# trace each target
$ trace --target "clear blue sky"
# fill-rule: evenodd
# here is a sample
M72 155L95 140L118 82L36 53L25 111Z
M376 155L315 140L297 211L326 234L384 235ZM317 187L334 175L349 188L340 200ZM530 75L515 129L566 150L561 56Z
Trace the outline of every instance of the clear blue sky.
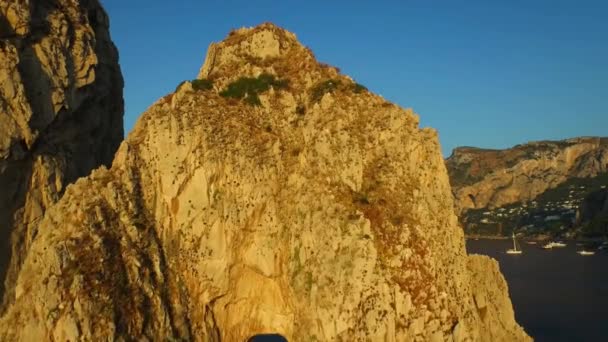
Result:
M271 21L297 34L300 41L311 48L319 60L336 66L371 90L404 107L412 107L421 117L421 125L436 128L439 132L444 155L449 155L453 147L464 145L491 148L503 148L531 140L558 139L582 135L608 135L608 1L513 0L495 1L243 1L213 1L100 0L110 15L112 37L120 52L120 61L125 80L125 132L130 131L135 121L144 110L160 97L172 91L180 81L196 77L210 42L222 40L231 29Z

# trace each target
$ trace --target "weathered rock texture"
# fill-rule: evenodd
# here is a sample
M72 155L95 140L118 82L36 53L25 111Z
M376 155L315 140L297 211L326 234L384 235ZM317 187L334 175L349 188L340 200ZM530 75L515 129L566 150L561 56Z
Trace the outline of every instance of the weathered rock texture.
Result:
M109 37L107 16L97 1L24 1L0 1L0 285L0 298L6 283L4 307L14 298L13 288L19 269L38 231L38 224L46 209L60 198L65 186L102 164L109 164L123 136L122 120L123 110L122 90L123 82L118 63L117 52Z
M586 231L594 235L605 236L608 234L608 189L605 188L592 192L585 197L578 209L577 212L576 222L577 226L581 226Z
M558 141L548 141L534 142L503 150L491 150L468 147L456 148L446 162L458 212L472 208L494 208L513 203L528 201L573 177L593 177L608 171L608 138L590 137L584 137Z
M0 322L0 340L148 340L244 341L257 333L280 333L291 341L406 341L517 341L530 339L515 322L504 279L490 258L466 255L462 230L457 224L450 187L435 130L418 128L418 116L354 86L352 81L334 68L319 64L309 50L299 44L294 35L267 23L256 28L234 31L224 42L212 45L200 76L214 80L215 89L195 92L189 81L150 107L121 146L110 169L101 168L67 188L64 197L47 212L18 279L15 304ZM257 76L264 71L290 83L288 89L272 89L260 95L260 107L219 96L218 91L241 76ZM330 79L335 86L317 102L313 101L316 85Z

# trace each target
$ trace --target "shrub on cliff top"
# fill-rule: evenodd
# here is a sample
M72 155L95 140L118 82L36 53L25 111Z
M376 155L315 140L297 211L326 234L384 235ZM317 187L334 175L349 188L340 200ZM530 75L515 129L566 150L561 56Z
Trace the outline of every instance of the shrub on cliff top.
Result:
M333 93L341 84L340 80L336 79L331 79L323 81L318 83L311 89L310 98L312 103L319 102L326 93Z
M213 87L213 81L208 79L195 79L190 81L190 82L194 91L202 90L200 91L211 90ZM175 91L176 92L178 91L181 86L187 82L188 81L182 81L176 86Z
M272 87L278 89L282 89L287 88L288 84L287 80L277 79L274 75L263 73L256 78L248 77L242 77L231 83L224 90L220 92L220 96L239 99L243 99L248 104L256 106L261 104L260 100L258 95L268 90Z
M212 81L208 79L196 79L191 81L192 87L195 90L200 90L204 91L205 90L209 90L213 88L213 81Z
M317 83L310 91L310 99L311 103L319 102L326 93L332 93L338 90L349 90L353 92L358 94L368 90L366 87L358 83L354 83L348 84L343 85L339 79L329 79Z
M355 93L359 93L369 90L366 87L361 84L357 83L354 83L352 86L352 91Z

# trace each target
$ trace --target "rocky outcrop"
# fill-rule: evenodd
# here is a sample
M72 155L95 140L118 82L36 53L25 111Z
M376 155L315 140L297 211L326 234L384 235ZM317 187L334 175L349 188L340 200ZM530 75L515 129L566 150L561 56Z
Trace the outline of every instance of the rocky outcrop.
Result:
M505 340L504 331L510 329L517 325L514 318L514 311L510 299L504 294L508 292L508 287L504 278L500 272L498 262L490 257L479 255L470 255L468 259L468 269L472 278L472 287L475 305L482 320L484 332L482 341L496 341ZM454 340L458 340L457 336ZM515 338L515 336L509 338Z
M604 237L608 235L608 190L604 185L602 189L589 193L583 200L577 211L576 220L576 225L582 229L583 233L590 236L602 236Z
M463 234L455 216L448 177L434 129L418 129L418 117L410 110L404 110L371 93L334 68L317 63L311 51L299 44L294 35L268 23L254 28L235 31L223 42L212 45L198 81L181 84L176 92L159 100L144 113L118 152L110 170L103 167L68 187L62 199L46 213L17 282L15 304L0 321L0 340L148 340L243 341L258 333L279 333L291 341L423 341L521 341L530 339L514 320L506 286L494 260L466 255Z
M553 188L571 178L593 177L608 171L608 138L590 137L582 137L559 141L546 141L529 143L504 150L491 150L468 147L456 148L446 162L458 212L468 209L485 208L495 208L513 203L530 201L549 189Z
M51 1L0 1L0 190L0 285L0 298L5 291L4 307L12 301L16 278L25 257L39 231L38 225L46 209L60 198L67 185L102 164L110 164L123 135L122 120L123 110L122 89L123 83L116 50L109 37L108 17L97 1L82 1L55 0Z

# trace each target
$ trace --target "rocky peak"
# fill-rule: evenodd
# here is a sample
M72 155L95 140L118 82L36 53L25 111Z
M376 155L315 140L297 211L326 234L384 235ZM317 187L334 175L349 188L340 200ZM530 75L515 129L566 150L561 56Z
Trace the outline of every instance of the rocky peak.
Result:
M198 75L198 79L208 79L213 81L216 89L222 89L228 84L242 77L257 77L262 74L272 75L280 79L286 79L289 83L289 90L297 99L304 101L305 93L318 82L333 80L347 84L354 84L353 80L341 74L337 68L317 62L311 50L300 43L297 39L295 34L269 23L265 23L253 28L242 28L231 31L224 41L210 44L204 63Z
M466 254L462 229L458 226L447 176L435 130L418 128L417 116L369 92L332 67L322 65L287 32L267 23L256 28L236 31L223 42L212 46L198 81L187 82L151 106L142 116L115 156L111 169L101 168L69 187L61 200L46 212L16 285L15 304L0 320L0 340L145 340L245 341L257 334L279 333L291 341L338 340L521 341L530 339L515 321L505 282L494 260Z
M242 28L231 31L224 41L210 44L204 64L199 73L199 78L206 78L219 77L223 76L227 73L235 73L235 69L231 70L229 68L235 66L262 66L271 62L275 62L279 59L285 59L289 56L297 56L301 59L314 59L311 52L302 46L297 40L295 34L289 32L270 23L266 23L253 28Z

